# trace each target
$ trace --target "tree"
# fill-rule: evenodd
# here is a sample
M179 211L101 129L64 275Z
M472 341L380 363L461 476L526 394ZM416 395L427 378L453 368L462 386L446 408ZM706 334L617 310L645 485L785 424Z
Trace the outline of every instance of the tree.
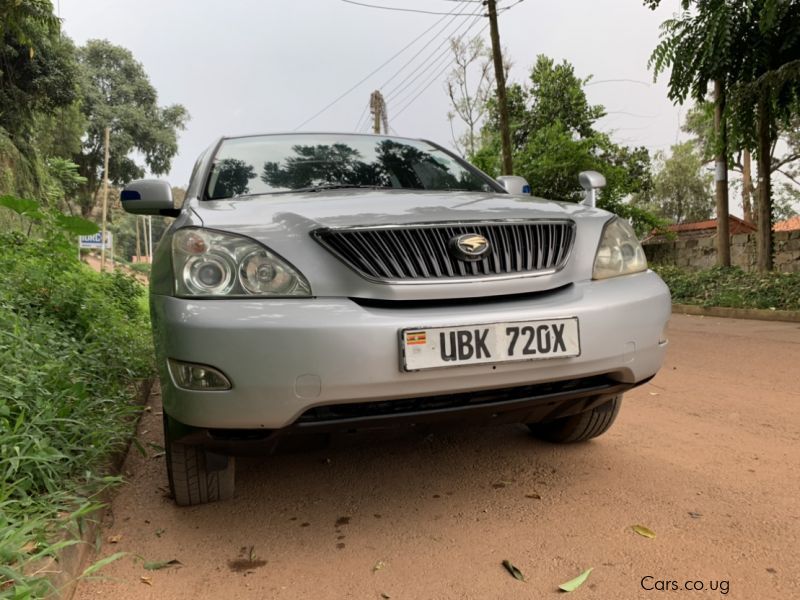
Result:
M74 49L68 38L60 36L60 23L54 14L50 0L0 0L0 126L7 131L18 146L26 144L30 134L35 113L71 104L76 96L75 78L76 70Z
M728 135L725 113L728 89L736 80L736 74L741 65L742 55L738 47L740 43L739 36L747 25L746 6L736 6L728 0L694 0L694 11L690 12L691 0L682 0L683 13L679 17L667 20L662 25L661 41L652 53L649 63L656 77L667 68L671 68L668 94L670 99L682 104L689 95L701 102L707 96L709 84L713 83L715 110L714 114L716 169L717 255L718 265L730 267L730 250L728 192L727 179ZM645 4L654 9L661 0L645 0Z
M770 172L773 178L776 174L786 180L777 182L772 199L773 211L780 214L773 215L773 221L791 216L793 211L791 205L798 201L800 182L800 106L794 111L795 115L779 125L777 133L778 137L773 143ZM752 204L755 191L750 173L750 149L744 145L748 142L742 140L735 127L729 124L729 152L728 163L730 170L741 174L743 178L741 182L742 206L745 220L755 222L755 216ZM713 125L713 105L709 102L700 102L688 111L682 130L691 134L706 163L713 159L713 149L715 145Z
M762 272L773 269L773 246L772 229L773 211L772 188L773 156L781 128L789 128L800 113L800 2L780 0L752 0L750 27L741 40L749 51L738 82L733 89L732 119L738 132L746 141L748 147L755 147L758 165L757 208L757 266Z
M78 172L78 165L69 160L56 157L47 159L47 164L50 176L50 184L48 192L48 199L56 205L58 209L63 211L64 209L72 215L74 213L71 202L74 198L75 194L86 181Z
M50 0L0 0L0 165L0 194L7 193L46 204L52 187L45 159L48 155L39 148L37 124L42 115L56 113L73 104L78 92L74 81L77 68L74 49L70 40L60 34L60 23L54 15Z
M646 199L643 204L664 218L674 223L694 222L709 219L713 212L712 186L713 176L704 169L705 162L692 140L672 146L670 157L661 152L656 155L657 166L653 182L652 192Z
M226 158L218 162L214 167L217 174L213 197L232 197L238 195L249 193L249 182L257 176L254 167L243 160L232 158Z
M732 135L741 141L740 148L755 150L758 161L758 178L757 225L758 229L757 262L759 270L772 270L772 207L771 178L774 149L782 123L785 127L797 113L800 96L800 3L795 0L740 0L736 3L725 0L682 0L684 11L680 18L666 21L663 26L662 40L650 59L656 75L671 65L670 98L682 103L690 93L697 100L703 100L711 81L715 81L715 88L727 90L727 105L718 101L716 119L721 129L716 141L717 149L723 159L727 156L725 129L720 126L729 122ZM645 5L655 8L661 0L645 0ZM718 100L726 98L717 94Z
M275 188L298 189L317 185L334 184L368 184L390 186L388 179L380 178L378 171L363 161L361 153L356 149L343 143L334 144L296 145L291 148L296 155L287 158L282 163L272 162L265 163L261 176L262 181Z
M643 233L660 224L656 218L645 210L625 202L629 195L647 192L651 184L649 152L644 148L630 149L616 145L608 135L595 129L595 122L605 114L604 107L588 103L583 87L590 80L577 77L571 64L565 61L557 65L552 58L540 55L532 70L528 86L516 83L510 85L507 92L514 166L514 172L526 178L536 196L576 202L584 197L578 185L578 173L584 170L598 170L606 176L607 185L600 195L599 205L632 220L638 231ZM489 98L487 119L481 131L480 145L473 158L475 164L492 175L499 175L499 124L495 99Z
M157 106L157 95L142 66L128 50L103 40L91 40L78 51L82 80L82 109L87 121L87 129L82 150L74 159L87 181L79 198L82 214L89 215L95 204L95 197L102 180L104 128L111 127L110 144L109 179L116 185L121 185L133 179L143 177L146 167L154 176L169 172L172 159L177 152L177 133L184 128L189 115L183 105ZM144 165L136 162L133 154L143 156Z
M467 130L458 140L453 133L453 141L462 155L471 156L475 154L478 128L487 111L487 102L492 93L491 56L481 37L476 37L467 42L463 42L458 38L451 39L450 44L455 65L446 82L446 87L453 110L447 114L452 129L453 120L457 116L466 124ZM470 76L473 70L476 71L476 82L472 85Z

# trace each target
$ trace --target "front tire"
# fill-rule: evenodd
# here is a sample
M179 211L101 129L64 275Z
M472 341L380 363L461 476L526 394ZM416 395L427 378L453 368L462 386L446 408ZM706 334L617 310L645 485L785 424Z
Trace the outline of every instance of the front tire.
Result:
M164 414L164 427L166 460L169 485L175 501L180 506L190 506L233 498L235 483L235 461L233 457L223 457L222 465L211 465L206 451L198 445L183 443L176 440L182 425Z
M608 401L588 411L546 422L527 424L531 432L535 437L554 443L573 443L586 441L603 434L612 426L619 412L623 395L619 394Z

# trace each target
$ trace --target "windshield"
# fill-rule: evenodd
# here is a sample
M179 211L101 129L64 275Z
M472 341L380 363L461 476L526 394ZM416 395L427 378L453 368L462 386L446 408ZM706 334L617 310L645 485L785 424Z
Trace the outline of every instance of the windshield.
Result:
M426 142L376 136L299 134L235 138L224 140L217 151L206 188L207 199L223 199L237 196L341 187L374 187L400 189L435 190L500 191L491 181L443 150Z

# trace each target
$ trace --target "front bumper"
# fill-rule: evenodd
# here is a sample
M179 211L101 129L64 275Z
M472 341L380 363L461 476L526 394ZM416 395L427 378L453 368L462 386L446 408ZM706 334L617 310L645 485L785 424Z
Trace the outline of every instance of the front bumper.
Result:
M601 281L586 281L532 297L466 304L365 306L347 298L323 298L280 300L195 300L153 295L151 305L165 410L173 418L192 427L223 429L281 429L298 422L303 414L318 407L454 394L603 376L628 388L653 376L661 366L666 346L664 330L670 315L670 293L657 275L648 272ZM507 364L463 366L415 372L401 372L398 333L401 329L570 317L579 318L581 337L581 356ZM189 391L176 387L166 368L166 358L214 366L231 380L233 388L226 391Z

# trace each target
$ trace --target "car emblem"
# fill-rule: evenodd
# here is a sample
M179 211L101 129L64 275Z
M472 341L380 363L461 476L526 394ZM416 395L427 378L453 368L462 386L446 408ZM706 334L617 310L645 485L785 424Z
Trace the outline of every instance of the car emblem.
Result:
M483 235L472 233L467 233L451 238L450 243L450 249L455 258L466 261L476 261L481 260L487 256L490 250L490 246L488 241Z

